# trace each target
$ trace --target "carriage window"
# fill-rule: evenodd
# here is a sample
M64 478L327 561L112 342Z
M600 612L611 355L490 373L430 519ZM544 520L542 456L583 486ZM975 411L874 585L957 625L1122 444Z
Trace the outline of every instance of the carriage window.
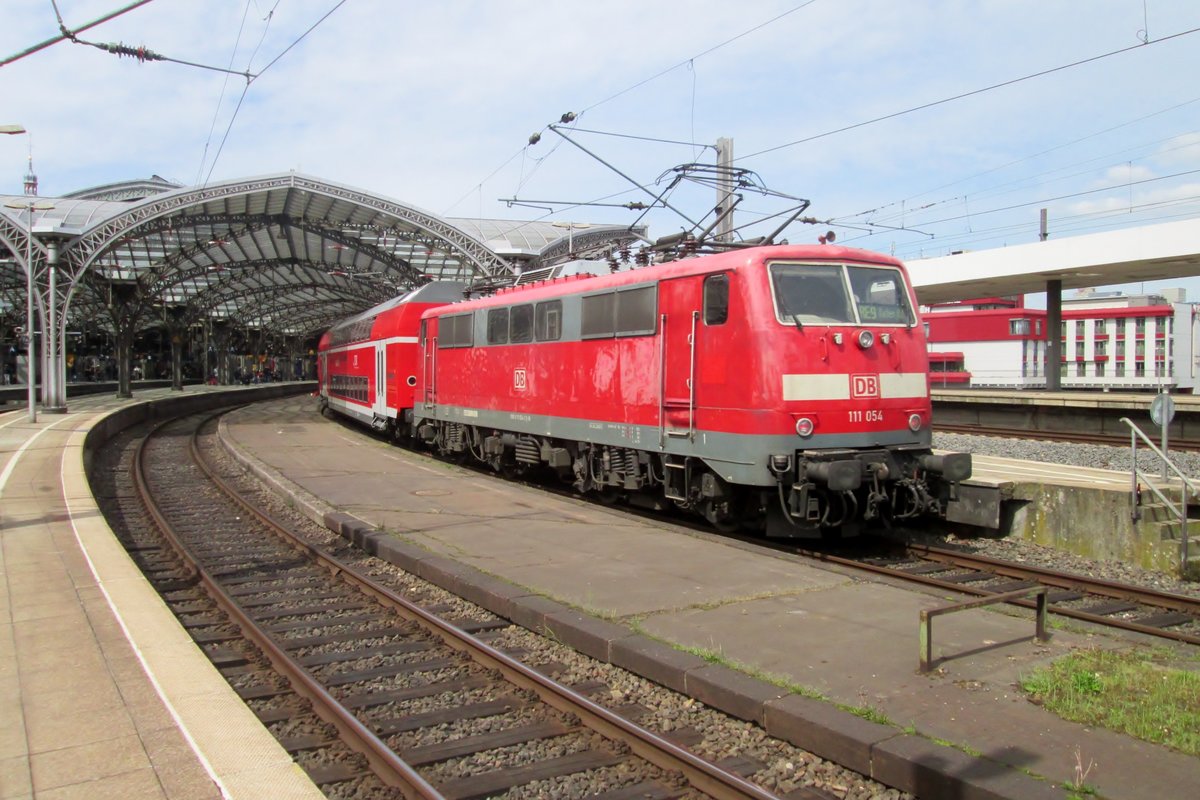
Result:
M616 335L633 335L653 333L656 329L656 285L651 285L628 290L619 291L617 295L616 320Z
M590 338L609 337L614 334L614 323L615 293L609 292L601 294L582 297L581 336L586 339Z
M538 303L535 310L535 332L537 341L557 341L561 339L562 300L554 300Z
M508 340L509 309L505 308L489 309L487 319L487 340L488 344L506 344Z
M824 325L833 324L853 324L854 316L848 300L841 266L821 265L777 264L771 266L771 280L777 308L777 317L781 322Z
M900 272L896 269L849 266L847 269L859 319L863 324L912 324L915 318L909 306L907 287Z
M514 343L525 343L533 341L533 321L534 313L533 306L528 304L511 307L510 311L509 328L509 342Z
M708 325L722 325L728 320L729 300L729 275L721 274L708 276L703 283L704 323Z

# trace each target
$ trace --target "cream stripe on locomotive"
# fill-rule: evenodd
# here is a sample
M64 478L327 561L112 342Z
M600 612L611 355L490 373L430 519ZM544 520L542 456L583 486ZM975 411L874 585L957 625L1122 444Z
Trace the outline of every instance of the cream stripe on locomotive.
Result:
M344 352L352 350L375 346L379 344L386 346L397 344L415 344L419 341L417 337L399 336L395 336L380 340L364 340L335 347L330 347L327 352L332 353Z
M849 400L854 399L877 399L924 398L929 396L926 373L873 373L859 374L842 373L823 375L782 375L783 401Z

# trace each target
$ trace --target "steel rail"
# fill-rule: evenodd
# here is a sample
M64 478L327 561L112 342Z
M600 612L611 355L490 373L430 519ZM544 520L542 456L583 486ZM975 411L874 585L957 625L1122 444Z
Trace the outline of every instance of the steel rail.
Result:
M967 594L983 597L998 593L984 588L942 580L934 576L909 573L895 568L867 563L859 560L808 550L796 550L800 554L825 562ZM1200 635L1139 624L1135 621L1114 618L1051 604L1047 610L1059 615L1097 624L1200 646ZM1068 588L1109 596L1105 592L1124 585L1103 581L1096 581L1080 576L1069 576L1074 579L1074 584L1067 586L1054 585L1058 588ZM1020 578L1041 582L1040 569L1007 562L995 562L1005 565L1004 577ZM1200 601L1193 601L1183 596L1157 592L1161 597L1183 602L1183 607L1167 606L1162 607L1200 614ZM960 553L953 553L960 561L956 566L967 567L970 559L974 558L981 571L997 571L984 564L995 559L967 556ZM1034 601L1016 599L1006 602L1025 608L1037 608ZM1045 571L1048 577L1054 571ZM1126 587L1138 591L1139 587ZM915 551L922 546L912 546ZM1149 593L1153 590L1139 590ZM1147 605L1155 604L1146 600ZM1089 588L1095 584L1096 590Z
M1014 428L968 424L947 424L935 423L933 427L935 432L944 433L1020 439L1040 439L1080 444L1097 444L1128 449L1128 435L1124 433L1118 434L1020 429ZM1193 452L1200 451L1200 441L1185 439L1171 439L1172 450Z
M246 614L199 563L154 502L146 479L144 454L148 444L161 429L176 420L172 418L158 422L135 450L132 472L141 502L163 535L188 566L195 579L240 628L244 635L259 647L278 671L286 677L296 692L309 700L318 716L336 727L346 743L366 758L382 781L400 789L410 800L442 800L443 796L331 695L305 668L301 666ZM190 445L195 453L196 435L204 424L222 412L216 412L208 417L195 431Z
M682 773L693 787L718 800L779 800L776 795L699 757L669 740L621 717L580 694L558 683L434 615L349 566L340 562L302 540L267 516L213 471L203 458L193 437L192 447L198 464L210 480L249 513L273 530L293 547L382 603L413 619L454 649L464 652L483 666L497 670L515 686L534 692L541 700L558 711L576 715L587 726L609 739L626 744L633 753L662 769Z
M909 551L930 559L968 568L983 566L989 571L1008 577L1019 578L1034 578L1044 584L1066 589L1081 589L1093 594L1138 602L1147 605L1193 614L1200 616L1200 599L1157 590L1069 573L1031 565L1023 565L977 554L973 554L927 545L909 543L905 546Z
M197 462L209 478L236 502L287 541L290 545L384 604L413 619L454 649L464 652L483 666L497 670L514 685L533 692L544 702L559 711L576 715L588 727L609 739L627 744L633 753L663 769L682 773L693 787L718 800L778 800L778 796L699 757L671 741L629 721L565 686L558 683L465 632L300 539L265 515L219 476L200 458Z

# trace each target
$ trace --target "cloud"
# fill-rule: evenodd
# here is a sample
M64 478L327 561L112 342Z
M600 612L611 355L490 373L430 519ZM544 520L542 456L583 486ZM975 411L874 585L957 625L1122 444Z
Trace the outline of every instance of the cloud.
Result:
M1129 45L1145 23L1140 4L1097 0L1082 14L1075 5L1023 0L975 3L818 2L795 11L800 0L693 1L673 3L502 0L425 4L356 0L342 6L249 86L212 174L216 180L294 168L438 212L490 216L537 216L537 210L506 206L499 198L582 201L616 194L619 201L648 198L609 167L548 131L539 145L525 149L527 138L567 111L583 112L574 127L644 137L638 140L578 132L571 138L639 183L651 183L676 164L713 158L701 145L732 136L739 162L774 189L812 199L817 217L842 216L895 203L910 224L973 213L943 224L944 231L997 228L1036 216L1036 210L975 214L1131 178L1171 173L1199 160L1192 100L1200 50L1188 37L858 127L862 123ZM9 120L29 127L44 194L157 173L189 184L208 173L246 83L239 77L171 63L140 63L65 42L0 69ZM146 5L86 33L83 38L147 46L165 55L206 65L261 70L333 6L334 0L247 3L242 0L177 0ZM42 0L7 2L0 51L10 54L57 32L51 7ZM1160 0L1151 11L1151 35L1159 36L1200 25L1200 8L1187 0ZM0 191L20 192L26 143L6 136L0 147ZM69 25L112 11L111 0L59 0ZM636 216L624 210L588 206L560 212L571 219L626 223ZM695 220L715 199L709 190L681 190L679 205ZM657 211L646 218L664 234L684 225L673 213ZM887 250L897 234L886 232L859 242ZM1107 208L1121 199L1116 191L1108 201L1080 201L1079 207ZM745 207L769 212L768 205L749 197Z

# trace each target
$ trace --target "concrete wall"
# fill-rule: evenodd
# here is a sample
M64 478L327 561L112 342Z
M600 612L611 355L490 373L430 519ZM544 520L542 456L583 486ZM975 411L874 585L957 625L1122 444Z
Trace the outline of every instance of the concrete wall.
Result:
M315 382L263 384L246 388L241 387L171 395L167 397L139 402L133 402L100 420L87 435L84 446L84 467L90 471L92 454L118 433L126 428L148 420L162 419L181 414L194 413L229 405L248 403L315 391L317 387Z
M1133 521L1130 493L1081 487L1015 482L1011 488L1011 496L1001 520L1001 533L1093 559L1126 563L1178 576L1181 571L1178 521L1170 518L1169 511L1152 504L1155 498L1147 491L1143 492L1142 520ZM1193 530L1191 552L1200 551L1200 537Z

